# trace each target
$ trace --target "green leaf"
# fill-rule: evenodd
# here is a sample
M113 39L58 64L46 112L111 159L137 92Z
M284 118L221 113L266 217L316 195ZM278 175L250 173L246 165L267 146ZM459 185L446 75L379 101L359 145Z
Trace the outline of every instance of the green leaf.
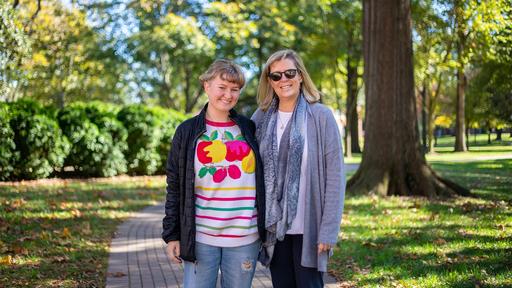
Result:
M216 130L214 131L213 131L210 137L211 142L212 141L217 139L218 135L218 131Z
M237 140L244 141L245 141L245 137L244 139L243 135L239 134L240 135L237 135L235 139Z
M210 141L210 138L205 134L203 134L200 138L200 140L209 141Z
M199 177L202 178L206 175L209 169L209 168L205 166L201 168L199 172Z
M217 170L216 168L212 166L213 167L208 167L208 173L209 173L213 176Z
M225 131L224 134L224 138L228 140L234 140L234 137L232 133L228 131Z

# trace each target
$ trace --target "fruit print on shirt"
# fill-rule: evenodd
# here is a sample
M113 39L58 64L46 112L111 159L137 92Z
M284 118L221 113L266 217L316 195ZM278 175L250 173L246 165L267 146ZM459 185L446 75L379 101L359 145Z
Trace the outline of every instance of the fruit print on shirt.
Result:
M222 135L222 139L218 139L220 134L218 130L213 130L210 135L204 134L201 136L197 147L196 154L199 161L203 166L198 173L199 178L203 178L207 175L213 176L213 182L219 183L228 177L232 179L240 179L242 171L248 174L254 173L255 167L255 157L253 152L241 134L234 136L230 131L224 131Z

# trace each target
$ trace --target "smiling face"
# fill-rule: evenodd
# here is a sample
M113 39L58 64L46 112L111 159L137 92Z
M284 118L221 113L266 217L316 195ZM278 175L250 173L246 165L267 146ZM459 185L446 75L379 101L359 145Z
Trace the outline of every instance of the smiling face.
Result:
M276 81L269 79L271 86L278 97L281 101L294 101L298 96L300 92L300 87L302 80L300 73L297 73L294 78L288 79L283 73L280 80ZM297 68L292 60L285 58L286 59L279 60L271 64L269 68L269 73L278 72L283 72L290 69L297 69Z
M236 83L230 82L226 80L221 79L220 74L213 79L203 83L205 92L208 96L209 102L208 109L213 109L212 112L219 114L224 114L229 112L236 104L239 98L240 94L240 85Z

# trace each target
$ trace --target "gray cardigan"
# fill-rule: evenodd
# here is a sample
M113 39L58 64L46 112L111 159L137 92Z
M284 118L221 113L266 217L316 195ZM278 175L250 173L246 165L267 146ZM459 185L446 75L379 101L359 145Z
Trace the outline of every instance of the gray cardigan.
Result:
M316 103L307 105L307 135L308 155L307 164L309 177L306 181L306 202L304 220L304 229L301 264L302 266L316 268L320 271L326 272L329 253L325 252L318 255L317 248L318 243L336 244L341 222L344 203L345 187L345 178L342 146L338 127L331 110L322 104ZM252 117L258 130L263 119L264 112L258 109Z

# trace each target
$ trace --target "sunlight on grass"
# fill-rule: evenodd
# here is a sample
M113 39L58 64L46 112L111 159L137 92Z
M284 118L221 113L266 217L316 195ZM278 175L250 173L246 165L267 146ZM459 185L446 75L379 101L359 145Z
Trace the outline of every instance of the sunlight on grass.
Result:
M462 163L458 162L442 162L433 164L434 169L444 176L471 189L478 198L464 197L431 201L425 198L405 197L347 196L344 215L341 227L341 240L337 245L329 269L343 285L358 287L512 287L512 176L512 159L504 159Z
M61 180L55 179L36 181L27 181L23 183L4 183L0 185L0 259L9 259L0 263L0 286L5 287L103 287L105 283L109 246L117 226L134 212L163 201L165 197L165 179L161 177L119 177L107 179L72 180Z

